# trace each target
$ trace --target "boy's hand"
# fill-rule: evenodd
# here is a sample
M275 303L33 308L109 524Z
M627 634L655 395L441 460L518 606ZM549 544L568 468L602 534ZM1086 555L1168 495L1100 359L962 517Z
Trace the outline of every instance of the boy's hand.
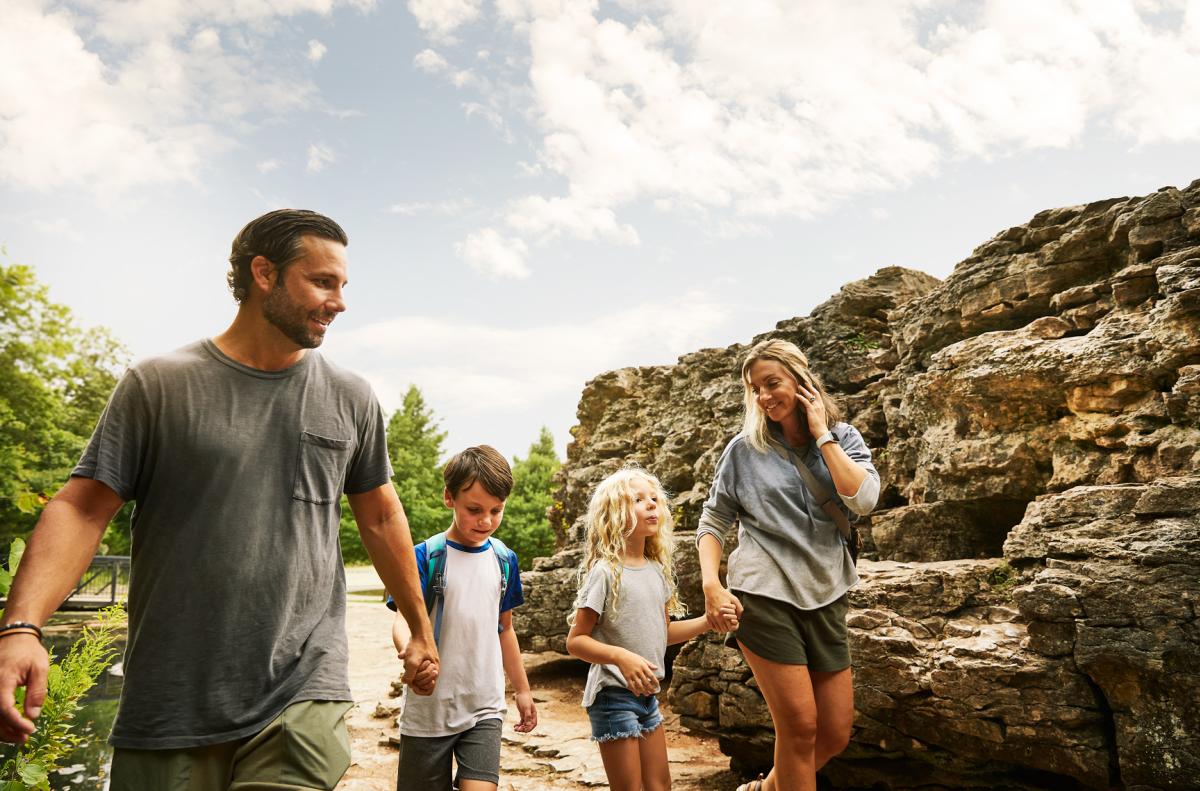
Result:
M431 662L426 661L414 676L412 681L408 684L415 694L426 696L432 694L438 675L438 667Z
M414 636L400 655L404 663L405 671L402 677L403 682L410 685L415 693L422 695L428 695L432 693L438 673L440 665L437 649L432 643L428 643ZM420 678L420 687L416 682Z
M514 730L521 733L527 733L531 731L536 727L538 719L536 708L531 692L518 692L514 695L520 717L520 722L514 726Z
M651 695L655 693L658 686L656 675L657 666L639 655L624 649L616 664L625 680L627 688L636 695Z

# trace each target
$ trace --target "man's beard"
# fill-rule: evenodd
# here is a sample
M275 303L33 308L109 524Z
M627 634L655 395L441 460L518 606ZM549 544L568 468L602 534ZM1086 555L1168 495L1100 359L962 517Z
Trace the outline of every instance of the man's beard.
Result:
M317 314L306 311L291 300L282 282L278 282L268 293L263 303L263 317L300 348L310 349L319 347L323 341L323 335L311 330L307 322Z

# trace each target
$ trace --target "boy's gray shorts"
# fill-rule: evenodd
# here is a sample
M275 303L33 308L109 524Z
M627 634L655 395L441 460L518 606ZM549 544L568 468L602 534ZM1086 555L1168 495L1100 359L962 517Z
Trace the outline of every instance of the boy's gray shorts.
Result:
M397 784L398 791L450 791L452 787L452 757L457 764L456 784L463 779L478 780L498 784L501 741L502 719L484 719L466 731L442 737L420 737L405 735L401 736Z

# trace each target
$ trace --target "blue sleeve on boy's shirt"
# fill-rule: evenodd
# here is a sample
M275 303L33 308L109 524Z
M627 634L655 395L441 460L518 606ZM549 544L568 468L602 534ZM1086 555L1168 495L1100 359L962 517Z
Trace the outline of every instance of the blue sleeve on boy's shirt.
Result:
M424 597L427 587L427 547L425 542L421 542L415 548L415 556L416 562L422 594ZM397 607L392 596L389 593L386 600L386 606L393 611L397 611Z
M524 603L518 558L515 552L509 549L507 561L510 571L510 580L504 596L500 604L500 613L507 612Z

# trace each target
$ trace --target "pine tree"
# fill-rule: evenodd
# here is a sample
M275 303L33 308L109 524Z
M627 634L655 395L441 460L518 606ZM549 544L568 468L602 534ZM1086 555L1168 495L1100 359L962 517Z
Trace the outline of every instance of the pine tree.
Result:
M537 440L530 446L527 458L513 458L514 488L506 503L504 519L496 535L518 553L523 571L531 568L534 558L551 555L555 550L555 536L545 513L553 502L552 489L554 476L561 465L556 453L551 432L543 426Z
M402 408L392 415L387 428L387 440L393 468L393 479L407 516L414 543L418 542L445 529L449 524L451 518L442 500L443 483L441 461L446 433L441 431L432 411L427 405L419 388L412 384L405 395Z
M393 469L393 483L406 513L414 544L447 528L450 516L442 501L443 484L440 460L443 454L443 442L447 433L440 431L435 417L417 386L411 385L405 395L402 407L391 415L386 431L389 454ZM343 559L347 562L365 562L369 559L362 545L354 520L347 503L343 499L340 531Z

